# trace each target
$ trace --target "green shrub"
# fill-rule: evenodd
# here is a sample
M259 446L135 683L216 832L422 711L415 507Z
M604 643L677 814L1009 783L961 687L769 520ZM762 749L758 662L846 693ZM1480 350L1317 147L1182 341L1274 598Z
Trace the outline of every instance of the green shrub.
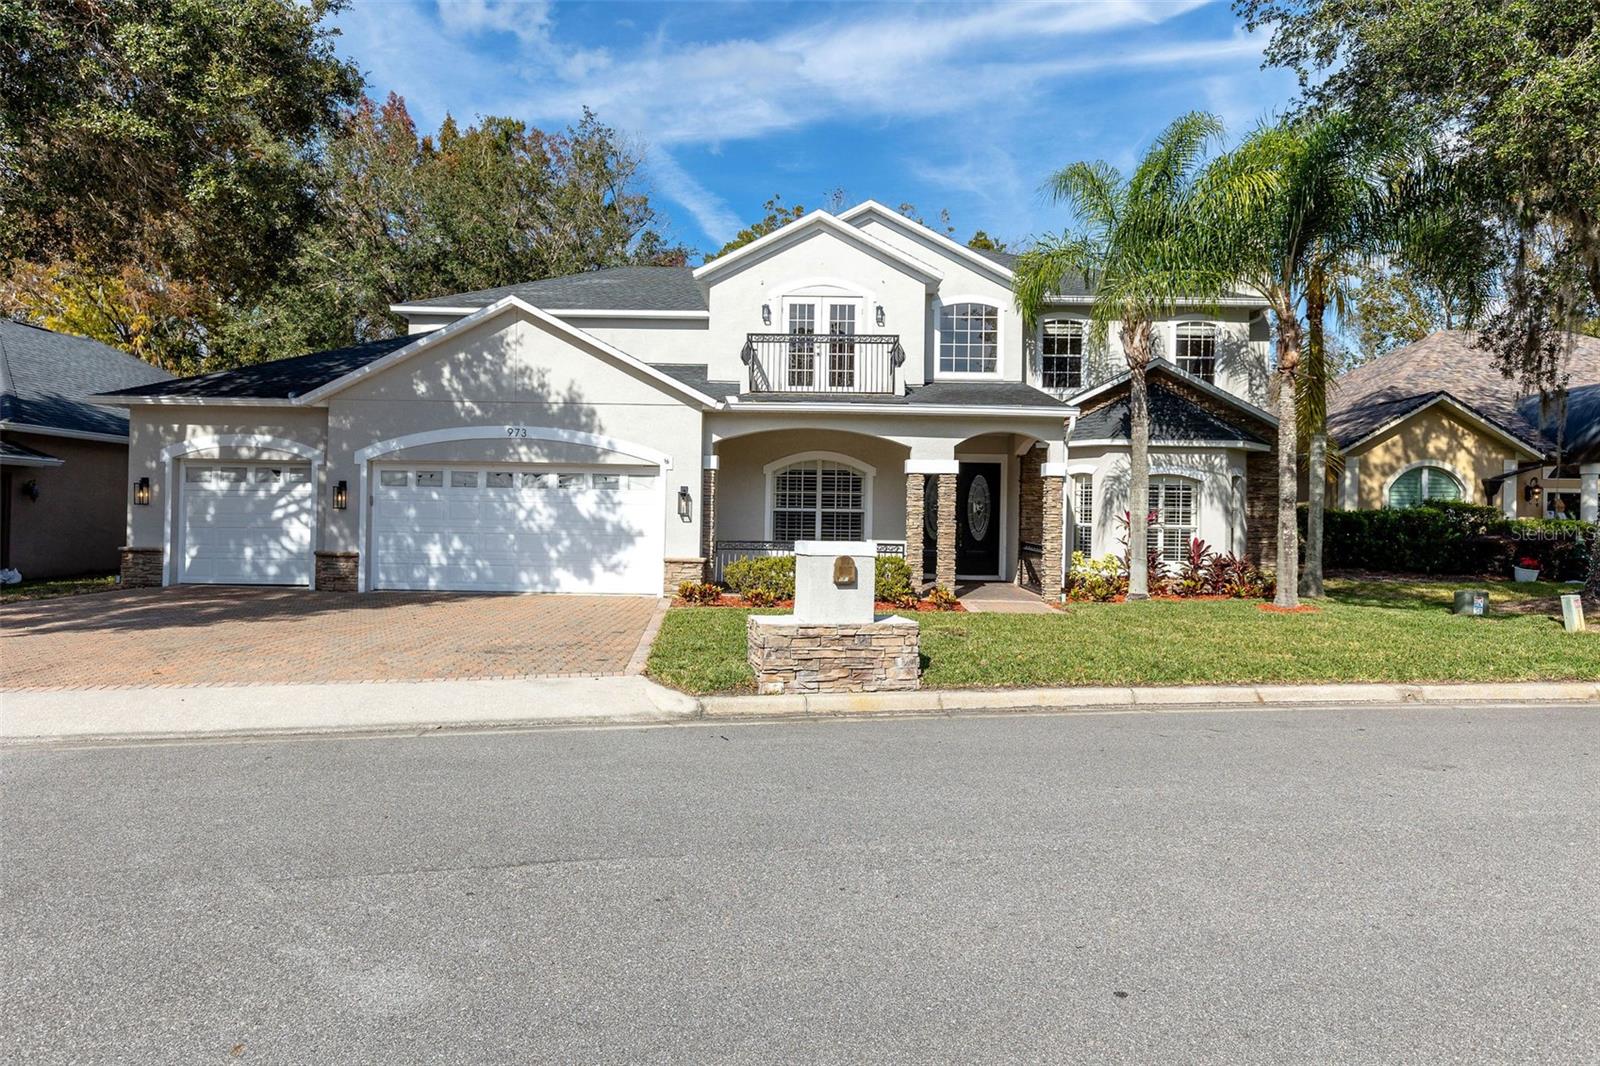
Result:
M1530 555L1540 560L1549 577L1559 580L1581 578L1586 571L1589 550L1595 535L1594 526L1575 520L1507 519L1497 508L1457 501L1434 501L1408 508L1325 512L1324 565L1330 569L1364 569L1385 572L1505 576L1514 559ZM1303 533L1305 507L1300 508Z
M713 583L702 583L690 581L684 581L678 585L678 597L688 604L697 605L716 603L720 598L723 591L721 587Z
M1128 578L1122 560L1114 555L1107 555L1099 559L1092 559L1080 552L1074 552L1066 584L1067 599L1078 601L1108 602L1126 594L1128 587Z
M791 556L776 557L750 557L737 560L724 568L723 579L728 588L750 601L752 592L760 590L770 594L768 601L792 599L795 592L795 559Z
M909 566L904 557L881 555L876 558L874 596L877 601L898 604L903 604L907 597L912 597Z
M927 602L939 611L954 611L959 604L958 598L948 589L940 585L935 585L930 591L927 597Z

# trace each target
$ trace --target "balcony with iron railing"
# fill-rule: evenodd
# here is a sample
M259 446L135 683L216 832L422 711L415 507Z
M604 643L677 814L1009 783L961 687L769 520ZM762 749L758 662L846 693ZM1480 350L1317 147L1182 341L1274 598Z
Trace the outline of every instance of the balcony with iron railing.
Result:
M808 333L749 333L741 357L748 370L748 391L752 393L858 394L894 394L900 391L899 373L906 357L897 335L814 334Z

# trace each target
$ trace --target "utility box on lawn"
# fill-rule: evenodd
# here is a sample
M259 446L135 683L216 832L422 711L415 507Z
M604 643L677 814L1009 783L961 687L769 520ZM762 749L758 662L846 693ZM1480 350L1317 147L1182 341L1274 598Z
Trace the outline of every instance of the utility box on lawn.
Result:
M1488 603L1488 592L1480 590L1456 590L1454 596L1453 613L1459 615L1476 616L1480 617L1486 615Z

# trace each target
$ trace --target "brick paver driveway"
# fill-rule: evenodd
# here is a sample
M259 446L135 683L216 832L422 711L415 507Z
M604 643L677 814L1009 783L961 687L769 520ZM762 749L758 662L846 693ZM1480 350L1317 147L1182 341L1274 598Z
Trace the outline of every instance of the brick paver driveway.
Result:
M377 593L361 595L282 589L192 586L110 592L0 606L0 687L8 689L164 685L296 683L609 674L625 673L658 601L645 597Z

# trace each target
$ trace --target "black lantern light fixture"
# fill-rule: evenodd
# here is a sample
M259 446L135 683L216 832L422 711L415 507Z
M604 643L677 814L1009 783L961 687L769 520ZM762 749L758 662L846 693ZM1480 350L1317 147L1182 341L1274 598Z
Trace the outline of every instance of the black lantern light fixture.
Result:
M151 482L149 477L142 477L135 483L133 497L134 504L147 507L151 501Z
M770 303L763 303L761 307L761 317L764 325L770 326L772 321L772 312Z
M336 483L333 492L332 503L332 507L337 510L343 510L347 508L348 500L348 490L346 481L341 480Z
M886 317L885 309L880 302L875 308L875 321L877 326L881 328L885 325Z
M688 485L679 486L677 497L677 511L681 520L686 522L691 520L691 513L692 501Z
M1525 487L1524 492L1525 500L1529 502L1535 502L1539 501L1542 495L1542 485L1537 475L1530 477Z

